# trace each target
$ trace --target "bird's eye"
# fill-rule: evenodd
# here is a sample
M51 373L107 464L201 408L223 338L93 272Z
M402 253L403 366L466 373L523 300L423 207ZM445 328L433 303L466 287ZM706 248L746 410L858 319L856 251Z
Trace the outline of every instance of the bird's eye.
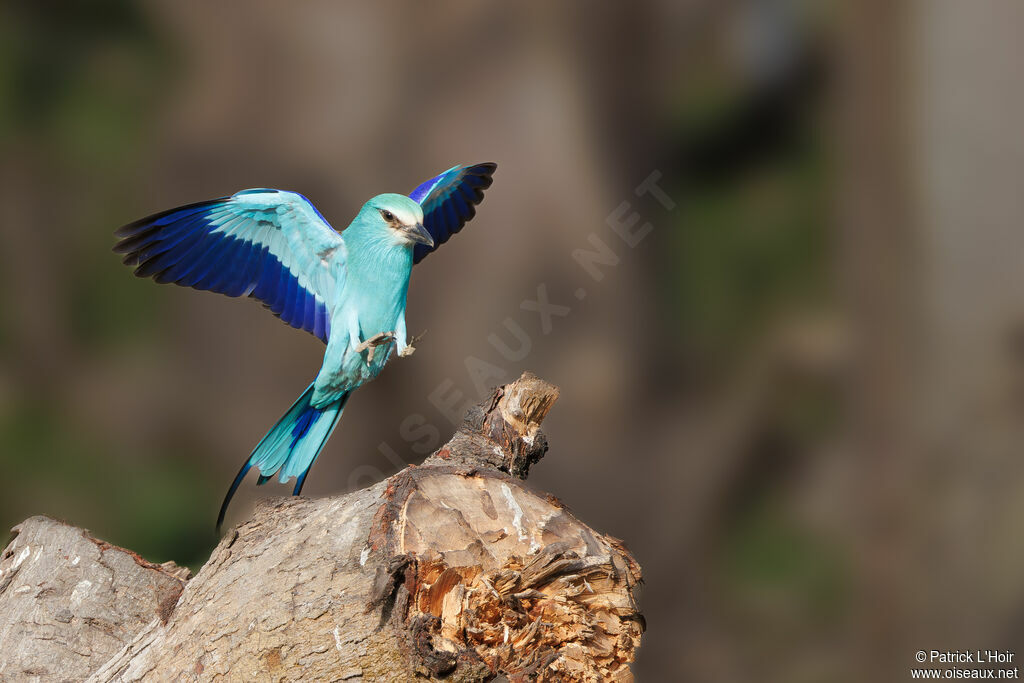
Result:
M395 217L393 213L387 210L382 209L381 212L382 217L387 221L390 222L394 221Z

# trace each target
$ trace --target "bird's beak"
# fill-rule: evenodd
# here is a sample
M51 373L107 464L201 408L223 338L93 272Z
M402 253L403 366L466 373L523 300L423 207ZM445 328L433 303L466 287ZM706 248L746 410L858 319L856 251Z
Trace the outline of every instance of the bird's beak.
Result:
M405 230L407 236L412 242L426 245L430 247L433 247L435 243L431 235L420 222L414 225L406 227Z

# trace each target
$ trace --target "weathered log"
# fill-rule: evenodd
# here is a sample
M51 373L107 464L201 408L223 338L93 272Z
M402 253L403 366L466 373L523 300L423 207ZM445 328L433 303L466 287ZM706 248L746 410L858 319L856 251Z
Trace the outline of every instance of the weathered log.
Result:
M155 566L135 554L91 537L86 531L45 517L33 517L14 527L12 540L0 555L0 681L37 677L41 680L82 680L130 641L147 623L168 614L181 594L190 573L170 563Z
M139 603L130 618L110 620L124 637L112 648L72 652L45 645L0 667L14 677L47 671L69 679L92 673L89 681L192 680L411 680L485 681L502 675L511 680L627 680L644 625L633 596L641 570L620 542L589 529L554 498L528 490L521 480L548 448L539 424L557 397L556 388L527 373L472 410L455 436L420 467L410 467L376 485L347 495L320 499L292 498L270 500L220 542L207 563L173 601L156 595ZM21 572L10 580L7 558L0 576L0 634L4 634L2 657L41 635L33 615L42 613L47 624L73 599L68 563L50 562L49 570L64 589L54 604L24 603L30 591L11 593L4 584L20 585ZM69 639L88 626L84 615L67 630ZM4 556L24 547L24 530ZM168 572L138 560L149 571Z

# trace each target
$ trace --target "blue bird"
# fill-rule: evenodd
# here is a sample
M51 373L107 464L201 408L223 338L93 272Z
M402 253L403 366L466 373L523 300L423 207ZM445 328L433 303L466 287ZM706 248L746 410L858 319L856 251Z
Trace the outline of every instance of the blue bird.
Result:
M334 429L353 390L378 376L394 350L401 358L412 353L405 322L406 295L412 267L466 225L493 179L496 163L454 167L418 186L410 195L382 194L367 201L344 232L336 232L307 198L297 193L273 189L254 189L161 212L122 227L114 234L120 239L114 248L138 276L233 296L248 296L259 300L286 324L308 331L327 344L320 373L256 446L227 491L216 523L219 530L232 497L251 467L259 470L258 486L277 475L282 484L296 477L293 495L299 494L310 469Z

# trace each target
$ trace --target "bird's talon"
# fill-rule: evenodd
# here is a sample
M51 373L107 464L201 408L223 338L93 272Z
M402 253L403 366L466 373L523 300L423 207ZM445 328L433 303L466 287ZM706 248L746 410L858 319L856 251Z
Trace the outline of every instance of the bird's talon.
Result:
M409 344L403 349L398 353L399 357L407 357L413 355L416 349L413 345Z
M394 333L390 332L381 332L365 340L356 346L355 350L360 353L368 349L376 347L394 340Z
M375 355L375 351L376 347L389 343L395 340L395 336L393 332L381 332L363 341L355 347L355 352L360 353L367 350L367 363L372 363Z

